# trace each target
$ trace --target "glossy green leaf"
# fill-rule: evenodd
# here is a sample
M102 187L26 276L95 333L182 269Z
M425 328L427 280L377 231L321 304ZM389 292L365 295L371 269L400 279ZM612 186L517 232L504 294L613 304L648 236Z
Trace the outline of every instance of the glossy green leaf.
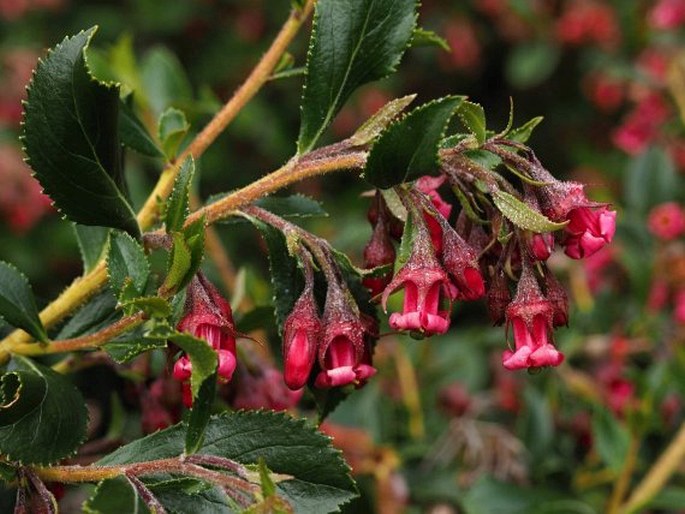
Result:
M14 356L12 362L12 371L5 373L0 380L0 451L7 460L21 462L25 464L49 464L73 454L86 437L87 413L84 400L80 393L68 378L55 372L50 369L22 356Z
M38 340L44 342L48 341L47 335L39 316L34 297L29 283L26 277L13 266L0 260L0 318L11 325L24 330Z
M349 142L356 146L364 145L374 140L388 125L393 120L411 104L416 97L414 94L395 99L387 103L382 107L370 118L361 126L357 130L349 139Z
M164 153L168 159L174 158L180 146L190 127L184 112L172 107L170 107L163 112L159 120L158 127L158 135L161 142Z
M171 194L167 202L165 217L166 228L167 232L180 231L189 212L189 201L190 189L195 169L195 164L191 155L182 164Z
M307 69L303 93L300 132L298 142L298 151L301 155L312 149L324 131L353 91L361 85L384 77L393 72L410 42L416 21L416 0L320 0L316 5L313 29L308 52Z
M131 513L144 514L149 513L149 510L135 488L128 479L123 476L105 480L99 483L92 495L87 499L82 508L84 514L116 514Z
M537 125L543 121L544 117L538 116L531 119L519 127L511 130L507 133L506 138L516 142L522 143L526 143L531 136L533 131L537 126Z
M183 234L189 249L191 259L190 268L179 287L181 288L186 286L199 269L204 257L205 241L205 219L202 217L191 224L183 230Z
M146 317L151 318L166 318L171 315L171 307L168 301L158 296L148 296L144 297L139 297L122 303L122 307L132 307L140 311L145 313Z
M64 325L55 337L56 340L63 339L67 339L92 333L107 325L109 325L121 317L121 312L116 309L117 302L115 297L110 290L106 288L83 305Z
M150 268L144 250L141 245L126 233L116 233L112 235L107 260L107 265L110 287L120 302L124 302L143 295L147 284Z
M290 218L321 217L327 216L326 212L323 208L321 202L301 194L296 194L285 197L281 197L271 196L262 198L255 202L256 205L281 217Z
M184 449L184 454L189 455L198 452L201 447L204 437L204 432L210 417L212 405L213 404L216 390L217 374L215 373L202 382L197 394L193 399L192 409L188 418Z
M513 223L519 227L539 233L555 231L563 228L567 223L561 223L553 222L541 213L533 209L514 196L506 192L499 190L492 195L493 201L502 214Z
M113 360L119 364L124 364L129 362L139 355L158 349L163 349L167 346L166 341L156 338L146 338L142 335L137 335L135 330L133 334L128 333L113 340L103 345L103 348Z
M389 126L377 139L368 157L364 174L366 180L377 187L385 189L436 171L439 165L438 150L448 122L460 104L464 101L464 97L450 96L433 101L416 108L403 118Z
M84 266L84 273L88 273L94 269L101 259L105 257L109 241L110 229L106 227L91 226L75 224L73 225Z
M246 411L214 416L210 420L205 431L205 439L198 453L232 459L244 464L255 464L261 456L271 472L293 477L276 483L277 494L290 502L296 512L328 513L337 511L339 507L357 495L356 487L349 475L349 469L341 457L340 452L332 447L329 438L318 432L304 421L295 419L285 414L265 411ZM178 456L183 452L186 426L181 424L135 441L115 451L97 463L101 465L124 464Z
M297 259L290 255L286 239L282 232L277 229L254 218L248 218L260 231L267 245L269 258L274 310L278 327L280 332L287 317L304 287L304 280L301 272L298 268Z
M411 47L434 46L446 51L451 51L449 44L445 39L433 31L418 27L414 29L412 34Z
M479 104L468 101L463 101L459 107L457 112L461 120L466 127L473 135L479 144L483 144L486 139L486 122L485 113L483 107Z
M28 95L24 113L23 140L29 163L45 191L52 199L61 212L73 221L83 224L119 228L137 237L140 233L135 215L125 195L126 190L121 163L118 130L119 89L116 85L99 82L91 76L87 66L85 52L95 32L95 28L66 39L58 45L39 63L28 89Z
M164 152L158 147L157 143L149 133L132 108L128 106L126 102L121 102L119 109L119 134L122 144L144 155L151 157L165 157Z
M166 48L159 46L153 48L145 54L140 65L141 73L141 79L146 96L155 115L160 116L169 106L176 106L192 98L192 88L184 69L177 57Z

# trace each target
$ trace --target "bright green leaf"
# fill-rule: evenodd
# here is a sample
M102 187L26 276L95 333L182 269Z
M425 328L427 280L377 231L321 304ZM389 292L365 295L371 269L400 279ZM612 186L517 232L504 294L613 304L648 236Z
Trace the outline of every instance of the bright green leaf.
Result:
M107 262L108 273L110 286L119 301L124 302L144 294L150 270L146 255L141 245L126 233L114 233L111 239Z
M92 77L86 63L85 52L95 32L93 28L66 39L52 50L44 60L40 61L28 89L28 95L24 115L23 139L29 162L45 191L68 218L81 224L121 228L138 238L140 232L135 215L125 195L126 188L121 164L118 131L119 88L115 85L102 83Z
M374 140L388 125L388 124L410 105L417 95L414 94L395 99L387 103L382 107L370 118L361 126L357 130L349 139L352 144L356 146L364 145Z
M531 119L519 127L513 129L507 133L506 138L513 141L521 143L526 143L532 134L533 131L538 124L542 122L544 118L542 116L538 116Z
M417 26L412 33L411 45L412 47L431 46L435 46L447 51L451 51L449 44L445 39L434 32Z
M483 107L479 104L468 101L463 101L459 107L457 112L461 120L466 127L475 137L479 145L484 143L486 139L486 122L485 113Z
M109 241L110 229L105 227L89 226L85 225L73 224L74 230L76 235L77 241L84 265L84 273L90 273L100 261L105 256Z
M175 157L179 147L186 135L190 127L184 112L170 106L163 112L159 120L158 127L158 135L161 142L164 153L169 160Z
M172 233L173 245L169 256L167 268L167 275L159 290L160 295L165 297L179 290L182 283L184 282L191 269L192 261L191 251L181 231Z
M190 188L194 173L195 165L191 155L182 164L171 194L167 202L166 214L165 216L166 232L180 231L189 212L189 202Z
M365 179L377 187L385 189L436 171L439 165L438 151L446 126L455 111L463 101L464 97L450 96L433 101L416 108L399 121L392 124L382 133L373 146L366 162Z
M514 196L506 192L499 190L492 195L493 201L502 214L513 223L519 227L539 233L555 231L564 228L567 222L561 223L553 222L541 213L533 209Z
M19 461L25 464L50 464L73 454L86 437L87 412L84 399L68 378L53 371L24 357L15 355L12 361L13 369L0 377L0 452L9 461Z
M306 78L303 92L301 124L298 142L298 153L304 154L313 148L322 134L353 91L361 85L384 77L393 72L410 42L416 21L416 0L320 0L316 5L313 29L309 47Z
M39 341L47 342L48 338L39 316L32 290L26 277L13 266L0 260L0 317L10 325L23 329Z
M192 88L184 69L177 57L164 47L159 46L152 49L146 53L141 62L141 78L145 94L155 115L160 116L169 106L176 106L192 98Z

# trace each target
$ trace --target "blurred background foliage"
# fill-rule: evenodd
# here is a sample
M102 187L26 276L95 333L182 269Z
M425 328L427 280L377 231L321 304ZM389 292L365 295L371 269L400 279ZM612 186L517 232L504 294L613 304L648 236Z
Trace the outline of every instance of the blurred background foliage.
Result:
M465 94L485 107L490 128L504 127L512 98L516 125L541 114L545 119L529 141L540 159L555 176L587 181L594 199L611 202L619 212L615 243L586 261L572 261L556 253L549 264L564 277L573 301L570 327L557 332L557 346L568 356L564 366L532 376L504 371L498 360L506 340L502 329L490 329L482 304L458 305L451 333L422 342L387 335L376 348L379 376L341 405L324 425L348 458L364 494L348 512L516 513L603 512L622 471L635 484L682 424L685 389L685 250L684 246L685 94L685 0L473 0L458 2L423 0L420 24L444 38L442 45L415 46L407 54L396 75L358 91L336 119L327 137L330 142L346 137L389 99L416 92L421 102L447 94ZM288 0L138 0L132 1L0 0L0 259L13 263L27 274L40 301L46 303L82 272L79 251L70 225L54 213L24 164L18 139L24 90L38 56L65 36L96 24L101 28L88 60L98 77L122 81L149 128L156 130L158 118L170 105L184 112L191 129L185 141L205 124L248 73L291 9ZM298 38L282 68L294 76L272 80L201 159L197 195L201 199L242 186L279 166L295 152L302 79L296 69L304 64L305 36ZM268 320L269 292L266 255L259 236L246 224L232 223L216 228L231 262L220 271L209 259L205 267L233 300L240 329L252 331L254 319ZM294 190L321 199L329 217L303 220L307 228L329 240L359 263L369 233L365 182L340 174L299 184ZM128 178L134 202L142 203L160 173L153 161L132 153L126 156ZM685 477L678 475L652 503L652 512L678 512L685 508ZM277 342L274 326L266 336Z

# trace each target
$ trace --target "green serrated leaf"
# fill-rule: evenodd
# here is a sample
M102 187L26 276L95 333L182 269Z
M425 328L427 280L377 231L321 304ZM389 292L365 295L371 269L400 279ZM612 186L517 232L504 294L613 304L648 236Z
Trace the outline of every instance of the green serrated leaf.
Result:
M483 144L486 139L486 122L485 113L483 107L479 104L468 101L463 101L459 107L458 112L459 117L468 130L474 135L479 145Z
M167 348L166 340L157 338L146 338L141 332L135 331L132 333L128 333L105 344L103 348L114 361L120 364L124 364L129 362L136 357L142 354L153 350Z
M352 92L361 85L384 77L394 71L409 43L416 23L416 10L417 4L415 0L320 0L316 5L313 29L308 52L307 69L303 93L301 123L298 141L298 153L303 154L311 150Z
M182 232L175 232L172 234L173 242L172 250L169 255L167 270L167 275L159 290L159 294L163 297L167 297L180 289L180 285L184 282L191 268L192 262L192 258L191 251Z
M188 156L182 164L171 194L168 200L165 217L166 231L171 232L182 230L183 225L189 212L189 202L190 188L195 169L195 165L192 156Z
M158 135L161 142L164 153L168 159L173 159L177 152L190 127L184 112L172 107L165 110L160 117L158 125Z
M247 411L213 416L208 423L200 453L232 459L244 464L255 464L261 456L272 472L291 476L293 478L276 483L277 494L290 502L295 512L329 513L334 512L357 495L356 487L349 475L349 469L343 460L339 451L333 448L328 437L321 434L303 420L298 420L281 413L261 411ZM183 452L186 426L181 424L135 441L115 451L96 463L100 465L117 465L178 456Z
M132 109L126 102L122 101L119 107L118 133L123 145L136 151L143 155L151 157L165 157L164 152L158 147L157 143L149 133L143 124Z
M286 239L281 231L254 218L247 218L259 229L267 245L269 255L270 271L273 294L274 311L280 334L286 318L291 311L304 286L304 281L296 259L290 255Z
M377 137L388 125L395 118L411 104L416 97L416 93L392 100L379 109L377 112L358 128L356 132L349 138L349 142L356 146L360 146L369 143Z
M132 307L145 313L148 318L166 318L171 315L171 307L168 301L158 296L149 296L145 297L139 297L122 303L121 306L125 308L128 307Z
M204 257L205 241L205 218L203 217L194 222L184 229L183 234L190 251L191 259L190 268L184 280L180 283L179 287L182 288L186 286L199 269Z
M393 123L382 133L373 146L368 157L364 174L367 181L377 187L385 189L430 173L436 171L438 166L438 150L447 124L457 108L464 101L464 97L449 96L425 104L415 109L399 121Z
M408 215L406 220L395 263L395 274L406 264L412 252L416 235L416 229L411 215Z
M117 85L101 83L92 77L87 66L85 52L96 29L92 29L61 41L38 65L28 89L28 95L24 110L23 140L28 161L45 191L68 218L81 224L119 228L138 238L140 233L135 214L125 195L126 188L121 163L118 130L119 89Z
M12 360L13 370L0 377L0 452L7 460L21 462L25 464L49 464L73 454L86 437L87 413L84 399L68 378L27 358L15 355Z
M512 195L503 191L496 191L492 196L494 203L503 215L518 227L538 233L555 231L564 228L568 222L558 223L550 220L538 211L534 210L523 202Z
M84 273L88 273L94 269L101 259L105 257L109 241L110 229L105 227L90 226L73 224L74 230L76 235L77 241L84 265Z
M531 119L519 127L513 129L506 134L507 139L517 142L522 143L526 143L531 136L533 131L537 126L537 125L543 121L544 117L538 116Z
M433 31L418 27L413 30L411 44L412 47L435 46L449 52L451 49L447 41Z
M272 196L261 198L254 204L281 217L290 218L319 217L324 217L328 215L322 206L321 202L301 194L296 194L285 197L280 197Z
M144 294L148 279L150 268L143 248L139 243L126 233L116 233L112 235L107 260L107 264L110 287L119 301L124 302Z
M32 290L26 277L13 266L0 260L0 317L10 325L23 329L39 341L48 343L48 337L39 316Z
M82 509L84 514L116 514L131 513L142 514L149 513L149 510L135 488L127 478L123 476L113 478L101 481L96 488L91 496L83 504Z
M121 317L121 311L116 309L117 302L115 297L109 289L107 288L93 298L77 311L74 315L61 329L55 337L56 340L66 339L80 336L95 332L104 327L111 324Z

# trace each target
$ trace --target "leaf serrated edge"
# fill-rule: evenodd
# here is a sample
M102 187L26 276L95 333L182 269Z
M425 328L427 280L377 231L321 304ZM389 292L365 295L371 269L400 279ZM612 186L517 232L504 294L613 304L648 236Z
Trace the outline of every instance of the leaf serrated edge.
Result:
M16 459L12 457L11 453L7 452L2 454L4 459L18 465L32 465L47 466L71 457L77 454L78 450L88 438L88 433L87 429L83 429L83 435L75 446L74 449L58 459L41 461L40 460L28 462L20 459ZM31 359L18 355L13 355L13 360L19 360L23 361L34 371L41 376L43 376L35 366ZM86 417L86 428L90 420L90 413L84 403L83 407ZM81 395L80 390L73 384L68 384L72 387Z
M181 165L181 170L174 181L172 191L164 204L165 206L165 210L164 215L165 225L168 225L168 210L173 198L175 198L178 193L178 188L182 187L181 182L183 175L183 170L187 165L189 168L188 186L184 194L183 222L189 214L190 193L190 189L195 173L195 162L192 154L185 159ZM173 230L179 230L183 227L174 227ZM166 226L167 233L170 227Z
M135 245L143 250L144 262L145 260L146 273L148 276L147 280L149 280L150 270L150 264L145 253L143 248L136 239L132 237L129 233L121 230L119 230L114 234L110 233L107 252L105 261L107 278L110 289L115 296L116 301L119 307L119 299L117 294L111 286L111 278L109 268L110 253L112 246L112 239L117 236L122 235L127 236ZM132 278L129 274L127 277Z
M15 266L11 263L4 261L0 261L0 265L4 265L14 271L21 280L23 280L28 289L35 308L35 313L38 323L38 328L42 330L42 334L38 334L45 337L38 337L37 339L46 344L49 340L47 331L40 317L35 301L35 297L33 290L29 281L25 274L22 272ZM0 314L0 320L13 327L15 326L10 323Z

